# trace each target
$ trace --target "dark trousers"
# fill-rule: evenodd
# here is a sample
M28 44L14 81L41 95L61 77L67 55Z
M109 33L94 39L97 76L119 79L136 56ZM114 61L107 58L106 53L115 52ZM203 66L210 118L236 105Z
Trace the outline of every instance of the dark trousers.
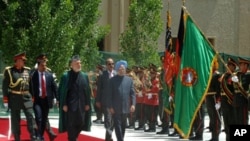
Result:
M135 120L138 120L139 124L139 128L144 127L145 122L145 118L144 114L145 116L144 109L144 104L142 103L136 103L135 116Z
M104 113L104 126L106 130L105 137L105 141L108 141L112 139L112 134L114 126L112 114L110 113L107 107L103 106L102 109Z
M210 128L212 135L212 139L216 141L217 140L218 140L221 129L220 112L220 110L216 110L215 107L216 102L215 101L215 95L207 95L206 98L206 105L208 114L210 121Z
M115 132L117 139L117 141L124 141L125 130L127 121L126 122L127 116L127 114L114 114L114 120Z
M224 125L225 132L226 136L226 141L230 141L230 129L229 131L230 127L229 129L230 125L231 125L235 124L235 120L233 115L232 117L233 109L233 108L232 104L229 104L228 102L228 98L226 96L222 96L221 101L221 109L223 117Z
M38 137L41 139L43 139L43 135L46 127L46 125L48 118L49 109L48 102L47 98L43 99L39 98L41 99L39 99L34 103L34 107L35 119L38 127L37 136Z
M204 122L204 118L205 114L204 104L202 104L198 112L197 111L197 116L196 114L195 119L193 125L193 131L195 132L195 136L199 137L203 137Z
M236 124L241 125L247 125L248 123L248 100L243 96L241 95L243 94L238 93L234 95L233 103L234 109L234 115Z
M145 110L146 118L149 123L149 129L155 130L156 128L157 119L158 111L158 105L145 105L145 109L143 110Z
M94 109L96 113L96 116L97 120L102 120L103 114L102 108L98 108L95 103L94 105Z
M21 110L19 109L11 109L11 128L12 132L17 138L20 137L21 132L20 129L20 118L21 120L20 116ZM27 108L23 107L22 109L25 115L27 122L27 128L30 134L30 138L33 139L35 135L35 122L33 116L33 109L31 108ZM20 107L22 107L21 105Z
M77 141L77 139L80 133L83 128L84 124L84 117L85 113L83 113L78 110L74 111L68 110L67 115L67 121L68 121L67 125L68 141Z

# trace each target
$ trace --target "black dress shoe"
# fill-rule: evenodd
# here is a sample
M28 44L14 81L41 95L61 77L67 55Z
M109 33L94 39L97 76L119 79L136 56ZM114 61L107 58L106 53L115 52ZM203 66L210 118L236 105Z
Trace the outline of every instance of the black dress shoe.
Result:
M144 130L144 132L155 132L157 130L153 129L146 129L148 130Z
M174 137L174 136L178 136L179 134L176 132L172 132L174 133L169 134L169 136Z
M140 126L136 128L133 129L136 130L141 130L145 129L141 126L140 128Z
M162 131L155 133L158 134L169 134L169 131L167 130L160 130Z
M189 140L203 140L203 137L199 136L192 136L194 137L190 137Z
M50 141L54 141L57 136L56 134L53 134L49 135L49 137Z

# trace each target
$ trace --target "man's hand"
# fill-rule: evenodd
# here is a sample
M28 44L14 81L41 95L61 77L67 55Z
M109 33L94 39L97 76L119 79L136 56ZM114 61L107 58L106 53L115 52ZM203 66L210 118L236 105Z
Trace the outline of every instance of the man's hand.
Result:
M63 111L66 112L68 111L68 106L66 105L63 106Z
M88 111L90 108L90 106L88 105L85 106L85 111Z
M133 105L131 105L130 110L130 112L134 112L135 110L135 106Z
M110 108L109 111L112 115L115 113L114 109L112 108Z
M101 108L101 103L99 102L94 103L96 104L97 108Z

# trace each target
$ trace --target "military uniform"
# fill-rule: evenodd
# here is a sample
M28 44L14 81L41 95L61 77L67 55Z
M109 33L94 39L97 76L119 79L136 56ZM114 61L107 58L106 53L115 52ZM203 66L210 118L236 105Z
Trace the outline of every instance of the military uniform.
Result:
M156 68L151 68L150 73L156 76L154 77L151 76L151 83L152 85L150 89L149 90L148 89L144 98L145 108L146 119L148 120L149 124L149 129L146 129L145 132L155 132L156 130L157 117L158 113L159 101L159 90L160 82L158 78L157 77L157 72Z
M232 72L226 72L222 75L221 80L221 86L222 90L221 95L221 109L223 117L225 133L226 135L226 141L230 141L229 126L233 124L235 124L235 120L233 116L232 117L233 109L233 104L232 106L234 92L234 88L232 80L231 81L232 74L235 71L237 64L232 58L228 58L228 64L227 64L229 68L231 67L233 68L229 70Z
M221 97L220 93L221 91L219 79L221 76L221 74L217 71L216 70L213 74L208 91L206 98L206 102L207 110L210 121L209 126L212 133L212 140L214 141L218 141L218 139L221 129L220 111L220 110L215 108L216 103L220 103L221 99L220 97Z
M22 109L26 117L28 132L29 130L31 140L35 140L36 139L35 132L36 125L34 119L32 105L33 107L32 97L29 91L29 80L30 68L23 66L22 65L19 69L16 65L14 66L5 68L3 82L2 88L4 97L4 103L8 103L8 105L11 111L11 129L13 134L16 141L19 141L21 132L20 129L20 115ZM26 60L26 53L22 53L17 55L14 58L15 61Z
M242 124L247 125L248 123L248 99L250 83L250 71L246 69L248 68L250 64L250 61L246 60L242 58L239 58L239 63L240 71L237 72L236 75L238 79L238 83L237 80L234 84L235 88L235 94L233 99L234 113L236 121L236 124ZM244 66L244 64L248 66L243 70L242 68L241 70L241 65Z

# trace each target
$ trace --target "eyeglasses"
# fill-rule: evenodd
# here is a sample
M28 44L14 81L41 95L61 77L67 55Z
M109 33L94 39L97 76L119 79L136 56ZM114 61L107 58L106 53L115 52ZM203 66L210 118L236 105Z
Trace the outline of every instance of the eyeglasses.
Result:
M110 65L114 65L114 63L108 63L107 65L112 66Z

